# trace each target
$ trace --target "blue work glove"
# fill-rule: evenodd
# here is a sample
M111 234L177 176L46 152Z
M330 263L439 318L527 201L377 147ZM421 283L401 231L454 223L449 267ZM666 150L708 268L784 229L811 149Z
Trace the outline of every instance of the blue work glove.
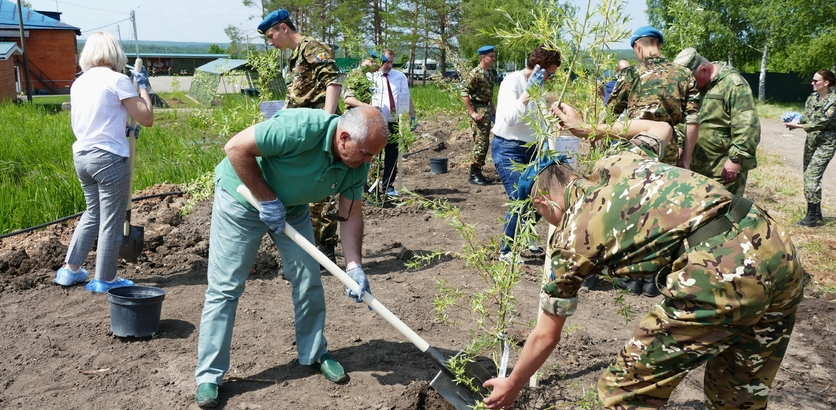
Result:
M133 80L135 81L140 89L146 89L150 87L149 78L148 80L147 71L143 65L139 71L135 69L131 70Z
M355 301L359 303L363 301L362 297L364 292L371 294L370 285L366 276L366 275L359 264L357 264L351 269L346 272L348 276L358 284L361 290L361 294L359 295L347 288L347 295L350 297L355 299Z
M544 77L546 70L538 65L535 65L526 85L526 89L528 89L535 86L539 87L543 86L545 81Z
M278 198L272 201L261 201L260 204L261 208L259 214L260 219L269 227L269 229L275 233L280 233L284 231L286 220L286 212L284 206Z
M412 116L410 122L410 130L413 131L416 129L417 129L418 123L417 118L414 116Z

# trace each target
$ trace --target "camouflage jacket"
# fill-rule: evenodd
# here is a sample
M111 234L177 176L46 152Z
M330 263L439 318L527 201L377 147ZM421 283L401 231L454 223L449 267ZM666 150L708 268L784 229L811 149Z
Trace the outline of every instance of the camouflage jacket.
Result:
M832 138L836 138L836 90L831 89L826 95L826 97L819 101L817 92L812 93L808 98L805 105L805 114L801 122L805 131L809 134L814 134L807 137L814 137L818 134L821 133Z
M341 85L339 71L336 66L333 54L329 47L312 38L305 36L300 42L288 61L284 77L287 85L286 108L323 108L325 103L327 86L331 84Z
M478 66L472 69L464 80L461 95L463 97L469 97L473 106L475 109L489 107L493 107L492 99L493 97L493 79L489 72Z
M610 276L640 278L668 267L672 262L674 253L689 233L703 222L715 216L732 199L732 195L715 181L687 170L657 162L665 145L660 138L647 134L640 134L632 140L615 143L608 155L594 163L589 174L570 183L564 195L566 210L557 231L551 239L553 281L545 286L544 290L550 297L559 299L561 307L577 304L577 294L585 277L593 273L603 273ZM568 317L573 309L562 312Z
M607 103L616 117L626 110L629 119L643 119L667 122L673 127L681 123L698 123L700 106L699 99L699 91L696 86L696 81L688 69L672 62L661 56L652 56L644 59L638 64L623 69L619 74L618 79Z
M700 123L699 134L691 162L691 170L716 179L721 177L722 168L729 156L736 156L740 159L741 170L746 171L757 167L756 150L760 140L760 125L751 88L737 70L721 62L717 62L721 68L716 77L710 81L701 93Z

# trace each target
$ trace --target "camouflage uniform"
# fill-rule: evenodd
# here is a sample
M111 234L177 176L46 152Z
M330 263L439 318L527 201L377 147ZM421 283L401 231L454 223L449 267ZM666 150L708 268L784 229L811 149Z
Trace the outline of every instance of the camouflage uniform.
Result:
M807 203L820 204L822 195L821 184L824 172L836 151L836 92L832 88L820 102L816 91L806 100L805 113L801 122L807 134L804 151L803 163L804 179L804 192Z
M286 104L287 108L324 108L327 87L332 84L341 85L339 70L336 66L331 48L310 37L304 36L289 58L284 77L286 82L287 88Z
M340 73L335 63L333 54L330 47L308 36L304 36L289 58L284 77L287 85L286 108L324 108L325 104L327 87L332 84L340 85ZM315 240L316 244L334 246L338 243L336 215L337 211L336 196L331 196L321 201L311 204L311 214Z
M652 56L644 59L638 64L626 68L621 71L614 89L607 103L616 117L626 111L629 119L643 119L666 122L673 127L683 123L694 124L699 122L700 101L695 79L688 69L672 62L661 56ZM678 143L675 141L668 145L662 162L675 165L678 158ZM680 129L676 129L675 136L678 141L683 136Z
M484 166L486 158L490 145L491 116L493 113L493 78L490 73L478 66L471 70L463 83L461 97L469 97L474 110L478 113L483 115L481 120L477 122L471 118L471 125L472 137L474 144L471 161L471 169L480 169Z
M733 196L720 185L707 177L656 161L663 145L658 138L641 133L633 141L616 143L611 154L595 163L589 176L571 182L565 193L566 211L551 244L553 281L545 285L541 296L541 308L566 318L574 312L581 283L589 274L601 272L613 277L642 277L653 272L664 299L648 313L598 383L599 397L607 409L659 408L666 402L672 391L688 372L706 362L705 383L707 409L765 409L768 390L781 363L794 325L797 306L803 296L802 270L794 247L784 229L757 206L750 206L745 217L726 231L702 242L689 244L683 238L714 217L724 218Z
M716 62L721 67L716 77L708 83L701 93L700 123L699 136L692 156L691 170L714 179L724 185L727 190L736 195L743 196L749 169L757 168L756 149L760 140L760 126L751 89L746 81L737 70L721 62ZM724 182L721 177L724 164L730 156L736 156L740 161L740 169L737 178L731 182Z

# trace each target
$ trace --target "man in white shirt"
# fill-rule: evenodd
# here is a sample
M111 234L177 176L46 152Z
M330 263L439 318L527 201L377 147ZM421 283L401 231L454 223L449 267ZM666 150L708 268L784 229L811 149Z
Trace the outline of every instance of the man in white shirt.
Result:
M381 67L378 71L366 74L373 83L373 90L371 104L367 104L357 100L352 94L347 93L344 101L348 107L372 106L381 111L389 126L390 140L384 150L384 163L378 192L384 192L388 196L397 196L398 192L394 187L394 180L397 175L398 143L397 138L399 134L398 125L398 116L409 113L413 126L416 118L408 86L408 81L405 75L399 71L393 69L394 53L389 49L384 49Z

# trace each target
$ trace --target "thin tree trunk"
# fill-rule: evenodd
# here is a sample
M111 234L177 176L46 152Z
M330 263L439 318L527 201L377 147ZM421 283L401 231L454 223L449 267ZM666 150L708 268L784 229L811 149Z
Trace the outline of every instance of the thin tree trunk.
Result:
M759 84L758 101L762 103L766 101L766 78L767 68L768 46L768 40L763 49L760 71L759 80Z

